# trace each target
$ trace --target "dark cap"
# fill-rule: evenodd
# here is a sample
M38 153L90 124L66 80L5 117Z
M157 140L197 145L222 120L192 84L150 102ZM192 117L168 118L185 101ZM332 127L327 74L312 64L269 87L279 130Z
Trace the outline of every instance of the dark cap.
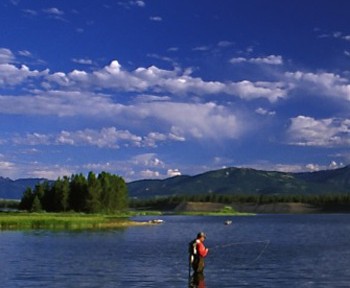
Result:
M202 237L206 238L206 234L203 232L199 232L197 235L197 239L201 238Z

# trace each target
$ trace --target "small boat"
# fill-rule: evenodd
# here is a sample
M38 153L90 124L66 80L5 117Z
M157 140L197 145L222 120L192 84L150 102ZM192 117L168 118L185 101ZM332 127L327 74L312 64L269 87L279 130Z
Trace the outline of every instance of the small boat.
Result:
M226 225L228 225L232 224L232 220L227 220L223 223Z
M155 224L159 224L164 223L164 220L160 219L152 219L154 220L150 220L149 222Z

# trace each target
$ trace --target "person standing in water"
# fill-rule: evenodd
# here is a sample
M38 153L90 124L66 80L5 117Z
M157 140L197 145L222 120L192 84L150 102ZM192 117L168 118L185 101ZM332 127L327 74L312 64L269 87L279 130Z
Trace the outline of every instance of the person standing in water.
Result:
M190 243L190 262L194 273L203 273L204 269L204 259L207 255L209 250L205 247L204 242L206 238L206 234L203 232L201 232L197 234L197 238Z

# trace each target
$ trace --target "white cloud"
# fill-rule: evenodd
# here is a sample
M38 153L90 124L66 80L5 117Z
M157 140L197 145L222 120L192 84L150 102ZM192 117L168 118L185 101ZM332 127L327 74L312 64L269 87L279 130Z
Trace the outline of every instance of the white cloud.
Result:
M92 65L93 63L94 62L90 59L84 58L86 59L80 59L74 58L71 60L75 63L81 64L84 65Z
M160 172L158 171L156 171L148 169L146 170L144 170L140 172L140 174L141 178L145 178L149 179L158 178L160 177Z
M151 21L160 22L163 20L162 17L158 16L152 16L149 18Z
M223 48L229 47L233 45L234 44L233 42L224 40L225 41L222 41L218 42L217 46Z
M114 127L110 127L108 128L103 128L99 131L97 130L87 129L73 132L63 131L58 135L56 137L55 141L59 144L65 144L79 146L83 145L94 146L101 148L117 148L119 147L118 143L126 141L131 143L134 145L139 146L142 139L141 137L134 135L128 131L118 130Z
M141 7L145 7L146 6L145 2L141 0L136 0L138 1L130 1L130 4L135 5Z
M249 58L239 57L230 59L230 61L229 62L233 64L238 63L242 63L244 62L258 64L279 65L281 65L283 64L283 60L282 56L278 55L270 55L265 57Z
M206 51L210 50L210 46L198 46L196 47L195 47L191 50L196 51Z
M164 167L164 162L159 159L155 153L143 153L145 154L140 154L133 157L132 158L130 161L131 162L135 165L141 167L153 167L151 168L160 167Z
M145 117L156 117L161 123L171 125L172 133L174 135L180 136L180 138L188 137L193 138L210 138L214 139L233 138L237 138L242 132L241 120L236 117L232 112L223 106L218 105L214 103L199 104L183 103L155 102L151 104L148 103L140 104L137 109L138 113L143 115ZM191 118L187 116L191 114Z
M30 145L62 145L85 146L95 146L101 148L119 148L119 143L125 143L129 145L140 146L143 139L139 136L133 134L126 130L118 130L114 127L110 127L99 130L87 129L75 131L62 131L57 134L27 133L25 137L17 136L12 139L13 144Z
M49 70L47 70L40 72L37 70L30 70L26 65L22 65L19 69L15 65L4 63L5 64L0 64L0 87L3 86L11 86L20 84L24 81L30 78L34 78L43 76L47 75L48 71Z
M26 50L21 50L17 52L19 53L18 54L21 56L28 57L32 57L32 53L30 51Z
M16 174L16 167L14 163L7 161L0 161L0 175L4 177L11 177Z
M261 107L257 108L255 111L257 114L264 115L272 116L276 114L276 112L274 111L269 111Z
M39 13L37 11L30 9L23 9L22 11L29 16L37 16Z
M46 14L58 16L64 15L64 12L61 10L55 7L50 7L52 8L43 9L43 12Z
M274 102L280 99L285 98L289 89L285 83L281 82L265 82L261 81L257 82L253 82L246 80L234 83L229 83L225 88L225 92L232 95L236 95L243 99L248 100L256 99L261 98L267 98L270 102Z
M339 75L332 73L307 73L300 71L295 72L286 72L285 75L290 84L294 86L294 89L301 89L312 92L319 95L334 96L345 100L350 101L350 85L348 80L344 78Z
M0 64L5 64L13 62L15 59L15 57L11 50L4 48L0 48Z
M181 175L181 171L180 173L179 169L168 169L167 172L167 176L170 177L180 176Z
M224 107L211 102L203 104L201 103L178 103L166 101L138 102L132 105L126 105L114 103L108 95L88 93L72 91L48 91L47 93L39 92L34 96L30 95L26 96L0 96L0 113L7 114L36 115L56 115L61 117L70 116L86 116L117 121L125 123L125 119L134 119L138 125L150 125L155 119L159 123L158 127L164 132L154 131L146 137L142 145L154 143L155 135L159 138L159 135L173 141L184 141L186 137L195 138L214 138L218 139L227 138L235 138L242 133L241 119L237 118L232 111ZM153 132L161 134L152 134Z
M127 9L129 9L134 6L140 7L142 8L146 6L146 5L145 1L139 0L133 0L131 1L119 1L118 4L123 7Z
M299 116L291 119L291 124L287 131L289 142L289 144L304 146L334 147L339 146L346 146L350 144L350 119L334 119L336 118L320 119L318 120L311 117L303 116Z
M222 93L239 97L248 100L260 98L265 98L272 102L280 98L286 97L287 89L285 84L281 82L265 82L261 81L253 82L246 80L238 82L230 82L224 83L217 81L204 81L200 78L192 77L189 70L181 71L179 69L171 70L165 70L152 66L145 68L141 67L131 72L124 70L118 61L114 60L102 69L90 73L83 71L79 71L75 70L67 74L60 72L52 74L47 77L48 81L66 87L78 88L83 87L112 89L131 92L144 92L148 91L157 92L166 92L178 96L189 94L206 95Z

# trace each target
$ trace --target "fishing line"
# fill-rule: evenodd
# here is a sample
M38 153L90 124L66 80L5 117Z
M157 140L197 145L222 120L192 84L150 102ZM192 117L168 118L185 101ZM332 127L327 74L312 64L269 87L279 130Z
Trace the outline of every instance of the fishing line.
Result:
M217 245L211 248L208 248L211 250L220 248L224 248L232 246L244 245L258 243L263 243L265 244L261 250L253 260L243 264L237 265L240 266L249 266L257 262L261 257L268 247L270 243L270 240L261 240L259 241L233 242L226 244Z

